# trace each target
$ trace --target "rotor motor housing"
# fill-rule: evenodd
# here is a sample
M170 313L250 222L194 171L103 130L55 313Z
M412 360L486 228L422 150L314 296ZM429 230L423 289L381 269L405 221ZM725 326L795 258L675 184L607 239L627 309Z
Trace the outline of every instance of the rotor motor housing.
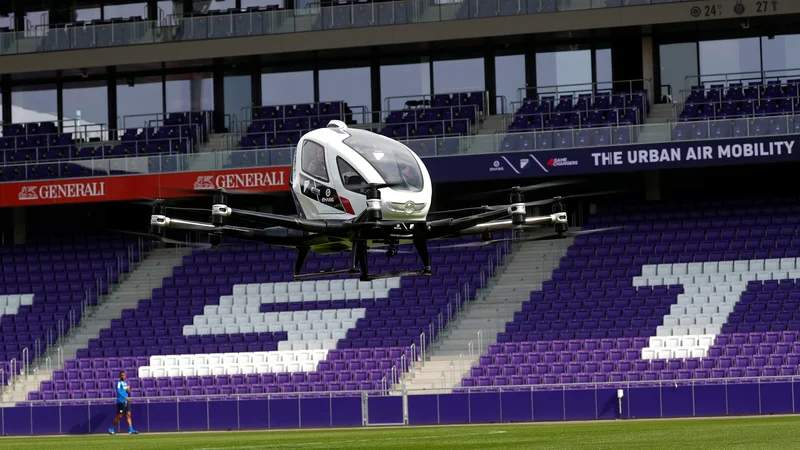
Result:
M227 196L223 193L219 192L214 194L213 200L214 206L227 206ZM212 214L211 220L212 224L218 226L225 225L226 220L226 216L221 214Z
M561 197L555 197L553 203L551 207L551 211L553 214L562 213L566 213L566 207L563 202ZM561 222L556 222L554 225L554 229L556 233L561 234L565 234L568 230L568 224Z
M527 214L522 193L518 192L514 192L510 195L510 199L509 214L511 215L512 223L517 226L526 224L526 218Z
M166 216L166 209L164 205L160 202L156 202L152 207L151 212L152 216ZM163 237L165 233L164 227L151 224L149 228L151 234L156 236Z

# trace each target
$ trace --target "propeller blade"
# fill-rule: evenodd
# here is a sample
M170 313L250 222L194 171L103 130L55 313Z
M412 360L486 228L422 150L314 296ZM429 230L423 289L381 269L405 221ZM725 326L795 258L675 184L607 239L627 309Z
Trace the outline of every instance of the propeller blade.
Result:
M138 232L126 230L106 230L110 232L135 236L165 243L207 249L216 247L208 243L189 242L177 240L148 233Z
M611 190L594 192L564 196L560 197L561 201L571 199L597 196L608 195L627 192L621 189L619 190ZM554 203L556 201L556 197L552 199L540 200L525 203L526 206L542 206ZM491 207L493 208L502 209L506 208L511 205L502 205L504 206Z
M474 211L479 211L483 212L493 210L501 210L507 208L512 205L497 205L491 206L486 205L482 206L462 208L458 209L442 211L437 211L429 213L432 215L451 214L456 213ZM561 197L561 200L565 200L577 198L607 195L626 192L626 190L609 190L607 191L601 191L582 194L578 194ZM540 206L551 204L556 201L555 197L550 199L540 200L528 202L525 203L525 207Z
M523 187L518 186L504 189L489 191L484 194L508 193L517 192L528 192L536 190L544 189L575 184L585 183L587 180L577 179L570 179L566 180L561 180L546 182L534 185L522 186Z
M450 210L438 211L431 211L428 215L437 215L435 216L446 214L451 214L465 212L477 211L486 212L494 208L487 205L482 205L484 206L470 207L462 208Z
M212 211L209 209L198 208L178 207L169 207L169 206L165 208L168 210L178 211L195 212L209 214L211 214Z
M477 241L438 247L439 248L453 248L476 247L486 246L498 243L507 242L530 242L546 240L553 240L579 236L583 235L599 233L616 230L620 230L624 227L611 227L607 228L575 231L569 231L563 234L550 234L538 236L528 237L506 238L496 239L485 241Z
M173 201L168 199L160 199L144 198L137 201L132 201L129 203L145 206L151 207L157 205L162 205L177 204Z
M238 196L257 195L265 196L270 195L276 196L283 195L289 191L266 191L254 189L224 189L226 188L191 189L180 187L166 187L165 189L172 191L176 191L187 194L196 195L213 195L219 193Z

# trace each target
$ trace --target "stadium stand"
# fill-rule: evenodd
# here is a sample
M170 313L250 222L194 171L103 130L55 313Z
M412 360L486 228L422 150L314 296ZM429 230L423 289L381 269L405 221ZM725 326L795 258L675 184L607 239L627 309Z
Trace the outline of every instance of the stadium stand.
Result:
M132 262L139 261L142 256L138 242L109 235L80 235L44 238L22 245L0 247L3 281L0 285L0 309L3 313L0 319L0 367L4 375L0 382L7 385L10 374L17 374L35 358L41 355L62 336L80 323L85 310L88 306L97 304L98 296L108 294L110 284L118 283L120 273L128 273ZM143 250L150 246L147 242Z
M429 344L484 283L488 271L498 263L495 255L504 255L504 250L496 245L469 251L462 248L432 249L434 276L394 278L365 282L340 277L332 280L293 282L293 253L259 244L232 244L223 251L198 251L186 257L160 289L154 289L152 299L140 301L136 309L126 310L83 349L79 350L74 360L66 360L64 369L54 371L52 380L42 381L39 392L29 392L29 400L113 398L113 391L106 389L121 369L126 370L136 397L376 390L388 390ZM377 270L418 268L416 254L388 260L384 257L369 257ZM318 255L308 261L307 271L346 267L347 257Z
M245 149L257 149L271 147L283 147L290 146L299 141L301 135L311 130L326 126L332 120L342 120L352 124L352 113L346 102L339 101L305 104L279 105L256 107L251 110L252 118L245 135L240 139L240 148Z
M4 124L0 145L4 166L0 172L0 181L8 181L79 177L115 173L125 173L133 169L130 164L111 161L106 165L95 166L90 160L119 158L132 156L176 155L198 152L199 146L208 141L210 130L210 112L182 112L167 114L160 125L126 129L113 132L88 130L60 131L54 122L15 124ZM179 164L177 156L173 158L160 158L156 161L140 161L141 169L153 172L177 170ZM114 136L119 135L119 140L99 142L100 135Z
M800 132L800 123L792 117L775 117L779 116L794 116L800 106L800 97L798 97L798 84L800 80L793 79L785 81L779 79L766 81L749 81L746 86L741 80L726 84L712 84L708 86L694 86L688 93L683 104L683 108L678 117L680 122L673 128L673 140L740 137L750 135L759 136ZM709 125L692 123L700 120L711 121Z
M707 380L798 374L800 320L795 316L799 297L794 282L800 277L797 229L800 219L800 206L786 202L718 203L687 205L610 210L593 216L588 229L615 224L625 226L625 232L578 237L541 291L534 291L496 341L462 382L463 387L483 387L670 380Z
M503 141L501 149L510 151L521 150L584 147L599 145L622 144L632 143L633 138L630 125L642 125L651 109L646 90L629 93L600 92L596 94L570 94L557 96L549 95L524 99L507 130L509 134ZM527 133L517 135L513 133Z

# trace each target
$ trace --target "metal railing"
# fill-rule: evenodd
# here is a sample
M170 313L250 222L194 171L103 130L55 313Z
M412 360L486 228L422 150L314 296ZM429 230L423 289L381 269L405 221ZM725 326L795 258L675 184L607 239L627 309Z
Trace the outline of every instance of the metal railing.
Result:
M797 92L800 84L800 80L793 80L778 84L766 84L735 86L725 86L713 85L709 87L694 87L691 89L681 90L681 100L676 103L690 104L713 103L748 102L768 101L792 99L797 101ZM783 88L784 86L793 88L795 95L781 95L777 97L765 95L767 91L774 87ZM729 93L733 90L741 91L741 98L725 99L725 94ZM697 94L702 94L703 98L698 101L689 101L690 98ZM756 89L756 97L745 96L745 93L752 89ZM714 92L715 99L709 99Z
M334 29L359 28L398 24L468 20L474 18L501 17L572 11L626 7L627 3L621 0L467 0L449 3L435 3L425 0L404 0L392 2L362 2L339 6L321 6L314 4L293 10L270 10L266 8L250 11L232 10L182 16L171 15L165 20L159 17L143 20L136 18L119 18L109 23L75 22L64 24L50 24L40 29L31 26L29 30L0 33L0 54L22 54L82 49L203 40L288 33L296 33ZM644 0L636 2L635 6L668 2L671 0Z
M53 363L51 353L54 346L78 332L79 325L81 325L81 318L92 314L100 304L103 295L100 289L104 280L102 278L97 280L95 286L98 299L97 305L92 305L90 299L93 293L92 291L86 291L79 310L73 309L68 310L66 319L62 318L55 323L53 328L48 329L45 333L44 348L40 339L34 341L33 373L36 380L40 375L39 365L43 364L48 372L52 371ZM110 294L116 280L111 276L116 272L117 276L116 281L117 283L123 279L125 272L122 264L123 258L119 257L116 268L110 267L106 269L106 280ZM64 348L60 346L55 349L56 367L64 367ZM130 245L127 249L126 255L129 271L134 265L134 246ZM23 371L26 380L30 370L28 353L23 353ZM139 238L138 247L140 254L144 254L143 240ZM15 372L18 367L18 362L15 362ZM24 352L29 351L25 348Z
M75 139L88 141L95 138L102 140L108 140L110 135L107 124L86 123L87 121L79 119L54 119L49 121L5 123L1 121L0 136L8 137L27 136L47 136L47 134L37 134L40 128L42 123L51 123L62 134L67 133L71 133ZM9 136L7 132L13 129L17 132ZM36 131L29 134L32 128Z
M648 141L648 145L673 142L672 131L683 124L667 123L584 129L566 129L562 130L465 136L461 137L442 137L408 140L400 140L423 158L442 156L450 157L466 154L480 154L513 151L560 150L567 156L570 150L583 147L614 147L620 145L636 144L640 135L646 133L655 140ZM83 164L92 167L92 176L108 176L125 174L170 173L191 171L191 167L203 166L203 170L254 168L290 165L290 159L295 147L286 147L256 150L225 150L199 154L180 154L137 157L84 160ZM31 168L40 166L52 168L52 179L67 175L58 163L33 163L25 162L5 166L16 170L18 177L4 180L9 182L33 179ZM771 121L781 121L786 125L781 133L770 133L775 136L794 134L794 115L768 116ZM717 121L692 121L694 127L709 127ZM734 137L764 136L762 134L752 134L749 126L745 134ZM594 138L584 142L583 138L602 135L604 139ZM706 139L723 139L731 136L710 136ZM755 118L743 118L738 120L751 121ZM37 176L36 181L44 179Z
M766 84L769 80L787 80L791 78L800 78L800 68L792 68L788 69L780 69L761 71L754 71L731 73L722 73L698 75L689 75L684 78L684 89L680 92L689 91L694 87L704 85L708 83L723 84L726 88L731 83L740 83L756 81Z
M19 368L18 366L18 362L16 358L12 358L9 362L9 370L10 374L8 378L10 388L13 389L18 377L17 373Z
M23 348L23 349L21 353L22 361L22 369L24 380L28 380L29 364L30 356L28 347Z
M703 114L698 116L697 119L703 119L708 121L727 120L731 120L738 119L743 120L775 117L776 113L763 112L763 107L759 105L760 99L743 99L741 100L719 101L691 102L675 103L672 105L673 110L673 119L682 121L689 120L696 121L695 117L681 117L688 108L698 109L703 108ZM800 112L800 96L787 96L780 99L780 100L789 102L789 111L783 111L779 114L793 116ZM732 112L727 112L727 105L737 103L739 108ZM711 111L710 115L705 111Z
M425 94L398 96L392 96L384 98L384 105L385 111L392 111L405 110L417 108L429 108L475 106L479 106L471 103L462 103L465 99L461 95L476 94L480 94L485 109L489 104L489 92L477 87L476 89L465 89L458 92L444 92L429 94ZM437 96L445 96L451 96L451 101L450 105L437 107L432 104L434 100ZM399 106L396 102L393 106L393 101L400 101ZM477 114L476 117L481 117Z
M426 354L427 352L426 337L424 332L420 334L420 350L421 362L423 365L426 361Z
M327 125L326 121L333 117L337 120L358 122L350 125L355 128L366 129L377 132L386 127L400 129L405 126L405 132L399 134L401 139L416 132L416 127L422 125L434 127L440 124L444 133L454 121L467 121L466 134L472 134L477 124L482 118L478 106L465 104L435 107L424 107L374 111L364 106L349 107L350 113L344 110L337 114L328 114L318 113L308 116L286 116L282 106L248 107L242 108L243 119L232 125L234 131L225 137L226 148L231 149L239 147L244 137L262 136L265 143L269 144L271 137L281 133L304 133ZM279 116L253 118L253 110L261 109L274 112L273 108L280 108ZM296 119L301 128L289 129L283 128L286 120ZM402 121L386 122L391 115L412 115L413 117L404 116ZM473 108L471 117L460 117L463 108ZM429 112L448 117L431 120L426 118ZM250 129L254 123L264 127L263 131ZM310 103L317 106L327 103L340 103L344 106L345 102ZM471 118L476 121L473 125ZM354 108L360 112L352 111Z
M629 95L636 92L641 84L641 90L652 92L652 78L642 79L622 80L610 82L594 82L538 86L529 86L518 88L517 91L518 102L522 101L527 98L536 97L555 97L556 104L562 95L569 95L578 98L582 96L587 96L593 99L600 97L611 97L625 94L619 92L615 93L612 91L625 91ZM627 89L613 88L608 86L627 86Z
M577 110L560 112L556 110L549 112L519 113L503 117L504 124L504 128L507 128L521 119L529 120L538 118L538 124L529 126L529 130L552 131L557 131L563 129L578 129L590 127L595 128L598 122L586 118L585 115L596 114L606 114L605 126L617 127L630 125L626 111L630 110L633 111L635 116L632 122L635 124L639 124L643 122L645 113L636 106L632 105L618 108ZM574 119L562 126L549 126L545 128L544 124L551 120L555 116L568 114L577 119L577 124ZM516 107L515 111L520 111Z

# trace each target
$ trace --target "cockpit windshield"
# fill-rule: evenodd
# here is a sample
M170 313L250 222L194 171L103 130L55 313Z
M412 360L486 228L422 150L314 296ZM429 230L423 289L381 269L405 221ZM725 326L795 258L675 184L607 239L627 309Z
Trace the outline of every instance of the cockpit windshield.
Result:
M349 128L345 132L351 135L342 141L368 161L384 180L388 184L393 185L393 189L420 192L424 186L422 172L410 149L395 141L384 136L358 129Z

